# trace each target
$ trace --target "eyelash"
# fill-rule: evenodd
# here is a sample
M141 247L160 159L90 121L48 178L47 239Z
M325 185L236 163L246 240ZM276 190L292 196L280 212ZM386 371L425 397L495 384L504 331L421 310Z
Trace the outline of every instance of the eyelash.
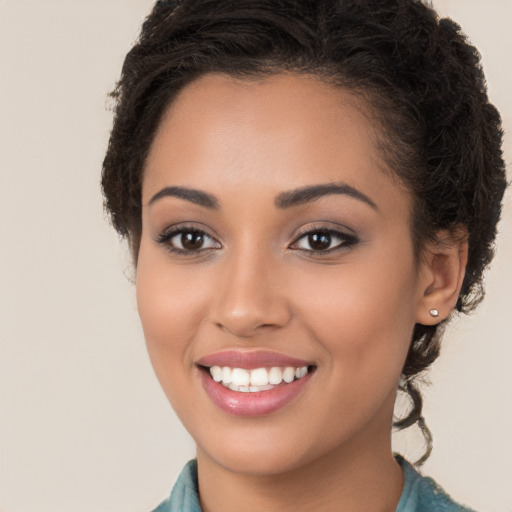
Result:
M326 226L313 226L300 231L291 246L298 244L297 243L301 240L313 235L327 236L331 238L337 238L341 241L336 245L325 250L303 249L294 249L320 256L352 248L359 243L358 237L354 234L350 234L340 230L324 227Z
M324 226L315 226L300 231L290 246L293 250L297 250L306 253L317 255L319 256L352 248L359 243L359 239L353 234L349 234L339 230L328 228ZM212 249L218 249L222 247L216 240L205 231L191 226L181 226L161 233L155 240L158 244L164 245L169 252L180 255L193 257ZM186 249L173 246L171 242L173 238L185 234L191 234L195 236L200 236L211 240L216 247L210 247L195 249ZM302 240L314 235L320 235L341 240L337 245L324 250L320 250L300 248L293 249L293 246ZM183 247L182 238L180 242Z
M164 245L169 252L184 256L197 256L207 250L214 248L220 248L220 243L218 242L204 230L189 226L180 226L163 232L154 240L159 244ZM172 245L171 240L176 237L185 234L192 234L196 236L201 236L209 239L219 246L219 247L192 249L187 250L187 249L178 248Z

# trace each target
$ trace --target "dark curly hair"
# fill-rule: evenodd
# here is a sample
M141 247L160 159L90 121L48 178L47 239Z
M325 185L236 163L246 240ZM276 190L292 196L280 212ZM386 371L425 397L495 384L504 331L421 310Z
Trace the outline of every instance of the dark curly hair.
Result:
M241 78L257 78L284 72L312 75L363 97L381 127L379 147L388 166L413 194L412 238L417 257L428 240L441 230L467 233L469 252L466 273L456 306L457 311L468 313L483 299L482 273L491 260L506 178L501 149L501 121L497 110L489 103L478 51L470 45L458 25L449 19L440 19L432 8L421 0L182 0L178 1L158 1L144 23L139 39L126 57L119 82L112 96L115 101L115 118L103 167L102 182L106 209L116 230L129 241L135 264L141 236L141 185L146 157L164 110L182 88L200 76L210 72L219 72ZM418 422L425 432L421 396L413 380L438 357L443 323L432 326L416 324L399 388L410 396L413 406L406 417L394 423L396 427L403 428Z

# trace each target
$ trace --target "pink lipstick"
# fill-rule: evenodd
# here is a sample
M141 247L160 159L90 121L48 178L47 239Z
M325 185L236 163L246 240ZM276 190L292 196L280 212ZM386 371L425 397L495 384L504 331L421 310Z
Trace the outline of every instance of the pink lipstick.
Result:
M269 351L250 351L230 350L209 355L198 360L196 364L201 369L200 373L204 389L214 404L229 414L248 417L271 414L284 407L300 394L309 382L316 367L312 362Z

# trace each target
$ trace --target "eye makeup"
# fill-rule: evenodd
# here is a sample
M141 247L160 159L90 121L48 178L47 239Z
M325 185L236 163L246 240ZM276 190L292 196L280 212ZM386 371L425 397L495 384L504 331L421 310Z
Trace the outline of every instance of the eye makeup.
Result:
M301 229L288 248L317 256L338 252L351 249L359 243L359 239L355 234L323 225L315 225ZM222 249L222 244L205 230L191 225L178 225L166 229L155 238L155 242L163 246L170 252L177 255L194 257L209 251Z
M320 256L323 254L330 254L344 250L351 249L359 243L358 237L353 233L348 233L340 229L331 228L324 225L314 225L300 230L294 241L290 246L291 249L298 250L303 252L310 253Z
M185 225L172 226L166 229L155 238L155 242L165 247L165 249L171 253L182 256L197 256L211 250L217 250L223 247L214 237L207 233L204 229L200 229L194 226L185 224Z

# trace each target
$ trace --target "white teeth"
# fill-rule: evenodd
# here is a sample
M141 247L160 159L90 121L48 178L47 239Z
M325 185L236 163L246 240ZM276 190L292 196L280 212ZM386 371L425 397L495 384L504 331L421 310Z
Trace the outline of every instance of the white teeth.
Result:
M252 386L265 386L269 384L269 376L268 371L264 368L259 368L251 370L250 375L250 381Z
M256 392L268 390L273 389L273 386L271 385L266 385L264 386L250 386L249 389L252 392Z
M223 369L218 366L214 366L210 368L210 373L214 381L219 382L223 381Z
M306 367L300 367L302 368L297 368L295 372L295 376L298 380L299 379L305 376L308 372L308 368Z
M231 368L227 367L223 367L222 370L222 383L225 385L227 385L232 382L231 377L232 372Z
M277 367L272 367L269 372L269 384L276 385L280 384L282 381L283 375L282 377L282 372L281 368Z
M283 372L282 375L283 380L287 383L292 383L295 378L295 368L291 367L286 367Z
M240 386L249 386L250 382L250 376L249 371L241 368L233 368L231 374L231 381L233 385Z
M209 370L213 380L234 391L243 392L258 392L272 389L276 386L282 383L290 383L305 376L308 372L307 366L297 368L291 367L285 367L260 368L249 370L238 368L212 366Z

